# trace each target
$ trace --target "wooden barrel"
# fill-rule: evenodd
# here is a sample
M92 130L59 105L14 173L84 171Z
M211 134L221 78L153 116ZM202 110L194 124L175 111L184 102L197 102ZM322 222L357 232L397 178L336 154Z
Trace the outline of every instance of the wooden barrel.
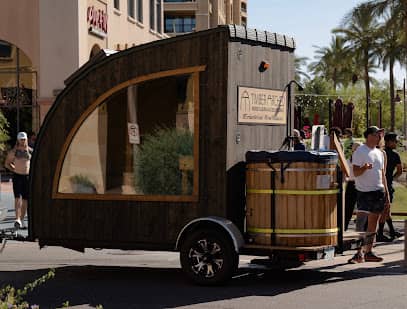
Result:
M275 152L259 151L249 151L246 155L246 225L248 234L253 238L254 244L291 247L306 246L337 245L337 200L339 191L336 177L337 157L336 152L281 151Z

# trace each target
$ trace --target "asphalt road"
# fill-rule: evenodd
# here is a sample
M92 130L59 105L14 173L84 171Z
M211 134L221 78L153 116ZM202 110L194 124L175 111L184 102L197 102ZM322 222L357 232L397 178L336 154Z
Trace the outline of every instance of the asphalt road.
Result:
M356 265L350 265L346 263L352 252L329 261L315 261L295 269L285 270L281 269L265 270L261 267L250 266L249 262L253 257L241 256L239 273L226 285L218 287L199 287L188 282L180 270L177 253L160 252L108 250L87 250L84 254L57 247L39 249L37 243L9 241L0 255L0 286L11 284L20 287L46 273L49 268L56 268L56 276L29 294L26 299L32 304L39 304L43 308L57 308L67 300L73 308L92 308L99 304L106 308L265 308L362 308L407 308L407 273L403 265L403 240L388 244L380 244L375 248L386 260L381 263L367 263Z
M0 286L11 284L19 288L47 273L50 268L56 268L56 276L37 288L25 298L32 304L39 304L41 308L59 308L67 300L72 308L93 308L100 304L105 308L249 308L319 309L336 308L374 309L407 308L407 269L404 265L404 238L395 242L378 244L375 249L385 260L381 263L366 263L355 265L346 264L353 252L347 252L328 261L314 261L293 269L279 269L267 270L262 267L249 264L253 257L241 255L239 271L233 279L225 285L217 287L204 287L196 286L187 281L180 269L178 253L160 252L108 250L99 250L87 249L85 254L58 247L48 247L40 250L37 243L8 241L0 255ZM2 190L0 198L0 203L10 205L9 217L0 227L7 227L13 223L13 195ZM404 226L400 221L397 226L400 231Z

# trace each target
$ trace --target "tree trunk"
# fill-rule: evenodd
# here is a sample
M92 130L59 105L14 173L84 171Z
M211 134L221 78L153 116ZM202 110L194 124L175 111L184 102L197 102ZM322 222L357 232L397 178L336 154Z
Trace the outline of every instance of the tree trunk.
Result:
M370 101L370 89L369 70L369 65L368 67L369 60L368 55L368 51L365 51L364 54L364 79L365 83L366 101L366 127L369 127L370 125L369 109Z
M404 29L405 43L405 47L407 51L407 1L405 0L404 1L404 10L403 19ZM404 61L404 64L401 65L407 65L407 62L406 64L407 59L405 57Z
M334 93L336 93L337 83L337 70L338 69L334 68L333 79L333 85Z
M391 115L390 122L390 130L393 131L395 130L395 102L394 83L394 75L393 71L394 65L394 61L393 57L391 57L389 63L389 71L390 91L390 117Z

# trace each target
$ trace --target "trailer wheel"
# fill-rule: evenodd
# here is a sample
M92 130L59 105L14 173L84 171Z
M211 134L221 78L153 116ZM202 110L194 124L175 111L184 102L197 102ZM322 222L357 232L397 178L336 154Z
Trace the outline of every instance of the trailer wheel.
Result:
M195 232L189 236L187 236L180 249L180 258L182 269L193 282L203 285L215 285L226 281L231 278L238 268L239 257L235 250L231 240L223 233L219 231L205 231L201 230Z

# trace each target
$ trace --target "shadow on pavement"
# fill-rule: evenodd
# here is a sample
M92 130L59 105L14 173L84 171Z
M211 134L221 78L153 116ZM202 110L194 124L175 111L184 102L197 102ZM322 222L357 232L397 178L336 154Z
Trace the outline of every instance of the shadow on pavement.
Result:
M240 275L231 280L228 284L220 287L204 287L196 286L186 280L180 269L127 267L83 266L70 266L58 268L55 277L36 289L25 298L31 304L38 304L42 308L56 308L61 306L63 302L69 301L70 306L88 305L94 307L100 303L105 308L167 308L206 303L249 296L274 296L305 288L310 286L370 277L386 275L400 275L400 271L396 272L392 271L401 265L401 261L395 261L375 268L363 269L353 269L332 272L324 271L330 267L322 267L318 269L275 270L265 271L243 269L239 270ZM45 274L48 270L33 270L35 271L0 272L0 285L11 284L19 288Z

